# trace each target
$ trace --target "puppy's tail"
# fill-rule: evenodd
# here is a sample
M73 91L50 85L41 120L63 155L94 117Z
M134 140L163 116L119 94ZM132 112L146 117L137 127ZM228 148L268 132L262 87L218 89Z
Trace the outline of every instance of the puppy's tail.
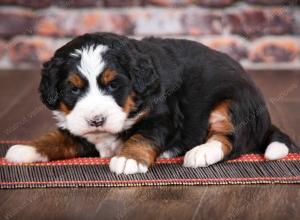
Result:
M271 160L275 160L280 159L288 155L289 152L300 152L300 148L293 142L289 136L284 133L278 128L275 126L273 124L270 130L267 142L267 146L264 155L266 159Z

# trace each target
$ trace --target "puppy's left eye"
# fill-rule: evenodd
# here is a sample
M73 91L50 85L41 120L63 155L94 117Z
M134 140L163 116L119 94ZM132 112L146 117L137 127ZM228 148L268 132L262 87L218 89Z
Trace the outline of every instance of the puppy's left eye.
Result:
M74 87L71 88L72 93L76 95L78 95L80 92L80 88L74 86Z
M107 86L107 90L110 92L112 92L118 89L119 87L118 83L114 81L112 82Z

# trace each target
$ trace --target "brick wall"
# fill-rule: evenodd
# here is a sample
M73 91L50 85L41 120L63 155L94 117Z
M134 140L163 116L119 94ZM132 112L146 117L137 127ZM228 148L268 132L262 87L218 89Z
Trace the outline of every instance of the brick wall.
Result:
M53 51L75 36L86 32L109 31L139 38L150 35L165 37L175 37L192 39L200 42L227 53L239 61L248 68L276 68L281 67L300 68L300 0L247 0L243 1L231 0L94 0L0 0L0 68L30 68L38 66L52 55Z

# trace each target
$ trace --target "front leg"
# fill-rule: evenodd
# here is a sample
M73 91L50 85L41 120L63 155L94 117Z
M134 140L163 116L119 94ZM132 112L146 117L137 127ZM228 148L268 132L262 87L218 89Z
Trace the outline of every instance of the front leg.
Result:
M128 139L125 143L118 156L112 158L109 166L111 171L121 175L121 173L128 174L143 173L147 172L149 167L154 163L158 154L156 145L153 141L139 134L135 134Z
M44 162L54 160L72 158L79 156L79 149L74 140L70 135L59 130L56 130L43 136L27 145L15 145L9 148L7 152L5 157L8 161L12 162L23 163L40 162Z

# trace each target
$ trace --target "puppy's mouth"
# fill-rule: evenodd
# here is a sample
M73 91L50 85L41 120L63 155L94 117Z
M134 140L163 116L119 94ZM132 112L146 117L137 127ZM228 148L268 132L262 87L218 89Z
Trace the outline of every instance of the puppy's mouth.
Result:
M84 135L82 136L87 135L96 135L104 133L109 133L107 131L103 130L91 130L93 131L88 131L82 134Z

